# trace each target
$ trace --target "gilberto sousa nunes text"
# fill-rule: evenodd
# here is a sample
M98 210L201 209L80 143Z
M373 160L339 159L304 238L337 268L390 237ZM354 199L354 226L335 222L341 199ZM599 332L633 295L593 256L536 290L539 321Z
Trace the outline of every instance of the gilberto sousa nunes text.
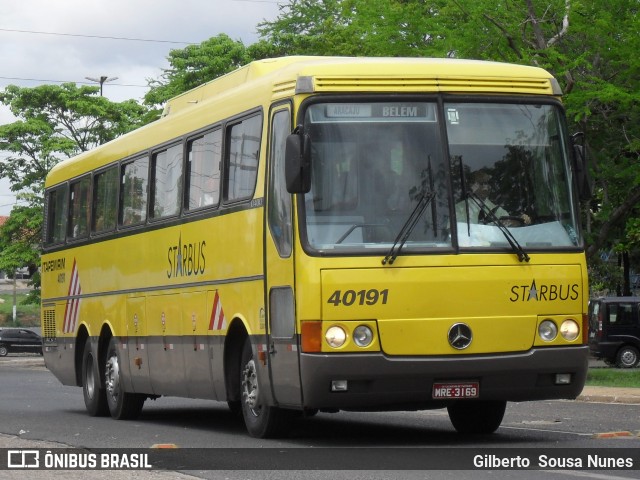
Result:
M500 456L493 454L483 454L473 456L473 464L475 468L480 469L630 469L637 469L633 458L629 456L617 456L593 454L571 456L571 454L559 455L540 454L531 456L531 455Z

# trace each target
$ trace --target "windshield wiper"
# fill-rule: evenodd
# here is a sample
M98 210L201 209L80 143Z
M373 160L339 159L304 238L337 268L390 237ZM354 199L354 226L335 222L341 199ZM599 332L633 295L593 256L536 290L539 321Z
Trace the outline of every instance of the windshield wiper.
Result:
M468 192L467 197L475 202L485 216L487 218L498 227L518 257L520 262L529 262L530 258L529 256L510 231L504 224L495 214L495 209L491 209L479 196L472 192Z
M391 248L382 261L382 265L393 264L400 253L405 243L415 227L427 207L431 202L435 196L435 193L430 191L425 191L421 196L416 206L400 230Z

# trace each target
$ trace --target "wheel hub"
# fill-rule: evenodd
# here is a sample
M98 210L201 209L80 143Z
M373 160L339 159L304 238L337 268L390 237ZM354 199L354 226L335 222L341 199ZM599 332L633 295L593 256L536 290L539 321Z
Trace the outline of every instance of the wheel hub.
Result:
M636 359L634 352L628 350L624 352L623 353L621 357L622 362L626 365L631 365L635 363Z
M242 399L246 406L248 406L254 414L257 414L255 410L258 406L259 392L255 362L251 358L244 367L242 374Z
M113 356L108 359L106 363L105 378L106 389L110 396L117 398L119 394L120 383L119 380L119 366L118 361L116 356Z

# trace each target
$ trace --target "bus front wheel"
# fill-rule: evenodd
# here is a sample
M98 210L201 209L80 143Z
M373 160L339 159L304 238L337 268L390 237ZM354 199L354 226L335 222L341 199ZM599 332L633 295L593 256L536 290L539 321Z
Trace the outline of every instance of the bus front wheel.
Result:
M105 363L105 376L106 398L110 414L115 419L121 420L137 418L142 409L146 396L129 392L125 392L123 388L116 340L113 336L110 340Z
M109 410L107 404L105 389L100 387L99 377L98 362L93 353L89 338L85 343L82 360L82 379L83 395L86 409L90 416L105 416L109 415Z
M495 432L502 422L506 408L506 401L473 401L471 402L457 402L449 405L447 408L450 420L454 427L459 433L474 434L489 434Z
M240 370L240 387L242 416L249 434L254 437L261 438L272 438L280 436L286 433L287 424L286 411L276 407L265 405L259 384L257 365L254 358L249 338L247 338L242 351Z

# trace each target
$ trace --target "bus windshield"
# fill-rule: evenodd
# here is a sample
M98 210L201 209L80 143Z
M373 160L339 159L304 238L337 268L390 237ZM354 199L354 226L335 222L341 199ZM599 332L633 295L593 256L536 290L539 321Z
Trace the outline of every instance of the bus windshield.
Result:
M306 108L304 130L311 142L312 189L304 196L302 237L309 249L330 254L371 253L372 249L389 250L402 236L402 254L452 251L456 249L516 249L522 252L581 246L563 122L558 106L554 104L451 102L403 102L315 103Z

